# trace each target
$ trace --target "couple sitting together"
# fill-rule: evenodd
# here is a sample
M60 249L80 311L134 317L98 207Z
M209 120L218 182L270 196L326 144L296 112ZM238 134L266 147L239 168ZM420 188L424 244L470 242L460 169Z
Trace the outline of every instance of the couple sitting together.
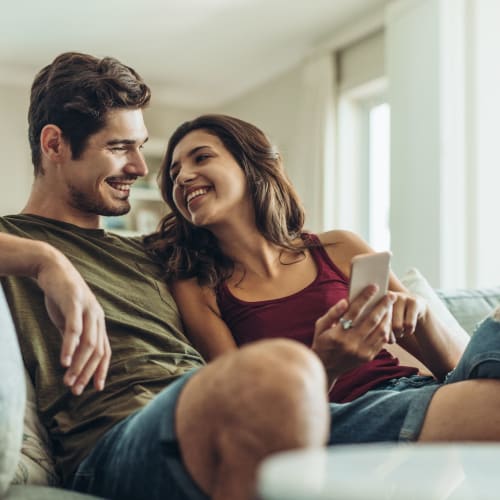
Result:
M394 275L390 277L389 290L368 312L365 306L378 288L369 285L350 303L347 298L351 258L372 251L358 236L340 229L316 235L305 231L302 205L285 174L280 155L260 129L239 119L221 115L205 115L180 125L170 138L158 181L169 210L157 232L144 238L126 238L100 229L100 216L118 216L130 211L129 195L135 181L149 172L141 150L149 136L141 112L150 100L150 89L135 71L112 58L100 59L80 53L63 53L39 72L33 83L28 118L34 178L31 194L21 214L0 217L1 279L16 326L25 366L34 384L39 413L51 436L58 467L67 487L113 499L248 499L253 497L257 466L270 453L301 447L367 442L500 440L500 322L487 317L471 339L444 327L422 299L411 296ZM394 348L406 351L413 362L399 363Z

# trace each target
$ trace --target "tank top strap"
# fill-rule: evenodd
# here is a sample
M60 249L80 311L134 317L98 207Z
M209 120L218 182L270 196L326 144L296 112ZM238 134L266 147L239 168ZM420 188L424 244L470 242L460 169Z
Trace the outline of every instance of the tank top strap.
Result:
M303 233L301 236L304 242L307 246L318 268L318 274L320 275L325 272L330 273L332 272L347 283L349 278L341 271L331 259L322 243L317 235L313 233Z

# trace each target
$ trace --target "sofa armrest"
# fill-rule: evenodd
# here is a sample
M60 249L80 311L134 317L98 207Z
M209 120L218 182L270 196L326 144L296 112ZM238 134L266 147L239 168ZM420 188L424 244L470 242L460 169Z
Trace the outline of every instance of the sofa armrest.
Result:
M16 333L3 290L0 286L0 410L0 498L4 495L14 475L19 460L23 429L23 418L26 398L25 389L23 365Z

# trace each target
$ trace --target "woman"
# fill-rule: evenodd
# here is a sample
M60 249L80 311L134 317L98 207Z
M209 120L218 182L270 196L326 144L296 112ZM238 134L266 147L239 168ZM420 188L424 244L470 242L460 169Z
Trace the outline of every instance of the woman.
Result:
M410 296L395 276L390 277L390 290L362 320L363 307L376 290L369 286L350 303L346 301L351 258L372 250L358 237L346 231L331 231L317 236L303 232L304 214L294 190L285 176L279 155L262 132L251 124L228 116L206 115L181 125L170 139L160 175L162 193L172 212L165 217L159 231L148 240L151 247L165 263L166 275L179 306L188 335L205 357L210 360L248 341L274 336L285 336L308 343L324 364L330 386L330 412L332 420L328 444L386 441L500 440L500 323L500 312L484 321L469 342L468 337L446 330L422 301ZM411 362L402 365L384 349L394 338L391 332L395 332L399 353L409 352ZM419 376L417 359L431 372L433 376ZM249 387L260 382L257 372Z
M205 115L180 126L170 139L160 175L162 194L172 211L163 219L161 231L154 237L153 246L165 263L167 277L180 310L186 330L191 340L207 361L248 342L271 337L289 337L311 346L320 341L322 331L315 333L315 322L334 304L343 305L347 296L351 259L356 255L373 251L359 237L347 231L332 231L317 235L303 232L304 213L296 193L285 175L280 156L260 130L249 123L223 115ZM330 391L330 400L337 402L351 401L389 380L409 377L417 383L432 383L443 378L458 362L468 340L457 333L446 331L421 300L410 296L395 276L390 276L390 291L385 302L369 316L363 334L345 335L341 324L337 329L330 355L335 358L335 372L330 378L335 381ZM411 362L403 365L383 347L396 339L402 349L390 349ZM345 306L344 316L355 321L358 315ZM418 368L432 372L434 378L418 376ZM338 321L327 321L324 330L331 329Z

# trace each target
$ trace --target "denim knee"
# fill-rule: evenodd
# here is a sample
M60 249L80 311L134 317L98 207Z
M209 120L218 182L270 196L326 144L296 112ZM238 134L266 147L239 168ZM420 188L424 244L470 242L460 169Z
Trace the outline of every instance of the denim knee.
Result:
M483 378L493 378L500 379L500 322L494 317L490 316L478 325L457 366L446 378L445 383L450 383L468 379Z

